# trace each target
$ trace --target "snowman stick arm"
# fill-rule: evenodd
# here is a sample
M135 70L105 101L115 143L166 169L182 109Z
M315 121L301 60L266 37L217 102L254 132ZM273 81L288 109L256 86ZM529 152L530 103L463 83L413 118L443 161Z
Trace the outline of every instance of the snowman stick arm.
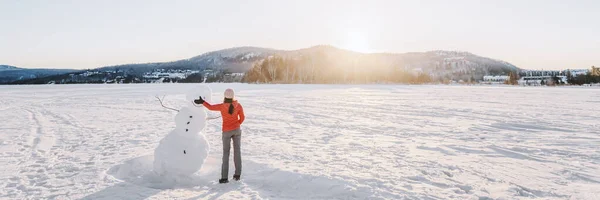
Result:
M179 110L165 106L163 103L163 101L165 97L164 95L162 99L157 96L155 96L156 98L160 103L163 108L164 108L178 112L179 112Z

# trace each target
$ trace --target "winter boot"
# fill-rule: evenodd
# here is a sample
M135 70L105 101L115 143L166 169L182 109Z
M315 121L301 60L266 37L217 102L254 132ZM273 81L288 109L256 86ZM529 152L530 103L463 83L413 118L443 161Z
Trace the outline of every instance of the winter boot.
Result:
M233 178L234 180L239 181L240 179L240 175L234 175Z
M222 184L230 182L226 179L219 179L219 183Z

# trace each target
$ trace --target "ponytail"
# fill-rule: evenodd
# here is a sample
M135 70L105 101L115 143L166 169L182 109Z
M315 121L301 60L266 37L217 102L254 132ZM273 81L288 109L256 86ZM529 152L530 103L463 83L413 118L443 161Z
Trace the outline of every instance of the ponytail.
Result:
M233 104L230 104L228 112L229 114L233 115L234 109L234 108Z
M233 115L234 110L233 99L225 98L224 101L224 103L228 103L230 104L229 106L228 113L232 115Z

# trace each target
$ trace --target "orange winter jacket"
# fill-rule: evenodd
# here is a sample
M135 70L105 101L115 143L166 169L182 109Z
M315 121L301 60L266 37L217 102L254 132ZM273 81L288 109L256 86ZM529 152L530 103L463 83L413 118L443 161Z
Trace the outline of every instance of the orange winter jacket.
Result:
M212 111L220 111L223 119L222 130L224 132L230 131L238 129L245 119L245 115L244 114L242 105L236 101L231 102L233 103L224 103L212 105L206 102L202 104L208 109ZM230 104L233 104L234 108L234 110L233 114L229 114L228 109L229 111Z

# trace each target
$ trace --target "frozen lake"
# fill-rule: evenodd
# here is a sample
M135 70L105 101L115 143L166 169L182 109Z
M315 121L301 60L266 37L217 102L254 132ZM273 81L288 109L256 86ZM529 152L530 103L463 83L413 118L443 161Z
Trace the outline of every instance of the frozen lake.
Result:
M238 101L243 104L247 119L242 128L243 181L222 185L215 183L220 176L221 137L219 119L210 121L206 130L211 152L206 164L194 177L168 188L158 183L148 183L137 175L151 170L152 155L160 140L175 127L174 112L161 108L154 95L166 95L165 103L177 109L185 103L185 93L196 84L147 84L143 85L70 85L0 86L0 199L350 199L600 199L600 90L591 88L546 88L462 86L329 85L273 85L211 84L214 99L223 99L222 91L228 87L236 88Z

